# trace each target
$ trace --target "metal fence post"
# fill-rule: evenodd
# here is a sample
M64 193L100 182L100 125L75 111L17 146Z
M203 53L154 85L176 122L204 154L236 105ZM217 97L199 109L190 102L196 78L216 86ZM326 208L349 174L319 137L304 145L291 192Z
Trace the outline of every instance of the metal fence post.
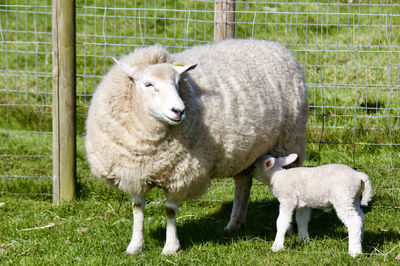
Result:
M52 20L53 82L52 80L53 88L53 202L56 203L73 200L76 195L76 145L75 122L75 92L76 80L75 57L75 1L52 0Z
M231 38L235 38L235 0L215 0L214 28L214 40L215 42Z

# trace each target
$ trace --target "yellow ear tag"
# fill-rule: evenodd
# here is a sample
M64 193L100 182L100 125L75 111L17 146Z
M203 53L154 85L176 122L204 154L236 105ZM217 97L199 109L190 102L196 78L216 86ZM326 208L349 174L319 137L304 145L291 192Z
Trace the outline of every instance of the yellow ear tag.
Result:
M181 62L173 62L172 64L176 66L182 66L185 65Z

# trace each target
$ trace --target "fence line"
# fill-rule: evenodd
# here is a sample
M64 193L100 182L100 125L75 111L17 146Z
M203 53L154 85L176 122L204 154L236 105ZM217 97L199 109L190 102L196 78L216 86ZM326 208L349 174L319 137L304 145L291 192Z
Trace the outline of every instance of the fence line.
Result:
M49 182L51 175L51 70L51 7L48 2L44 4L32 0L28 6L26 2L16 1L3 1L0 8L0 106L0 193L50 195L51 182Z

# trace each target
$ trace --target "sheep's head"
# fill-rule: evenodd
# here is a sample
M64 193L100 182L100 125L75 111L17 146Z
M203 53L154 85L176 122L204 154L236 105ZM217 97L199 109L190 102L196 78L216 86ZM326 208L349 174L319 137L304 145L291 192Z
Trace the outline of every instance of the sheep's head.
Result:
M264 183L268 184L270 179L275 171L282 170L284 166L290 165L292 163L297 159L298 155L296 154L290 154L290 155L282 157L274 157L270 155L268 155L261 157L256 161L254 165L255 167L254 173L255 177Z
M141 98L145 112L154 119L173 125L177 125L183 121L185 117L185 106L179 94L179 86L178 86L181 75L190 70L194 69L197 65L188 65L164 63L147 65L144 67L132 67L113 58L125 74L129 76L135 83L136 87L140 92Z

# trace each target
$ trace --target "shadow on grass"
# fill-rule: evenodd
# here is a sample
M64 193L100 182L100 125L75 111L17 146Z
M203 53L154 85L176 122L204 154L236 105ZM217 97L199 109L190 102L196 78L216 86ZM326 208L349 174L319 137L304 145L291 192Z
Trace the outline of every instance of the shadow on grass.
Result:
M239 230L231 232L223 231L229 220L232 204L230 203L225 203L213 214L196 219L191 219L186 221L178 222L178 233L182 249L186 250L195 245L208 243L221 244L219 245L229 244L236 240L243 240L257 238L267 241L273 241L276 233L276 227L275 225L278 214L278 208L279 204L277 200L272 200L265 204L261 203L250 203L248 209L245 227ZM309 225L310 240L319 240L327 238L335 239L346 242L348 241L348 233L343 223L339 220L334 211L326 213L321 210L313 210ZM377 233L366 231L364 233L363 250L366 254L374 251L376 247L382 246L386 242L396 242L400 237L400 233L392 230ZM165 226L150 231L150 235L162 245L165 240ZM293 233L297 235L297 230L295 224L293 227ZM372 209L368 208L362 211L367 214Z
M363 251L365 253L371 253L380 249L386 242L398 243L398 242L400 238L400 233L391 229L388 230L383 232L378 232L380 233L366 231L364 232Z
M278 201L272 201L265 204L255 203L250 203L248 208L245 228L231 232L224 231L224 228L229 221L232 205L231 203L223 203L217 211L210 215L199 218L182 221L178 218L178 233L181 246L184 251L194 245L208 242L220 244L230 243L234 240L252 238L256 237L267 240L273 240L275 232L275 223L278 213ZM150 232L151 236L162 244L165 240L165 226L156 229Z

